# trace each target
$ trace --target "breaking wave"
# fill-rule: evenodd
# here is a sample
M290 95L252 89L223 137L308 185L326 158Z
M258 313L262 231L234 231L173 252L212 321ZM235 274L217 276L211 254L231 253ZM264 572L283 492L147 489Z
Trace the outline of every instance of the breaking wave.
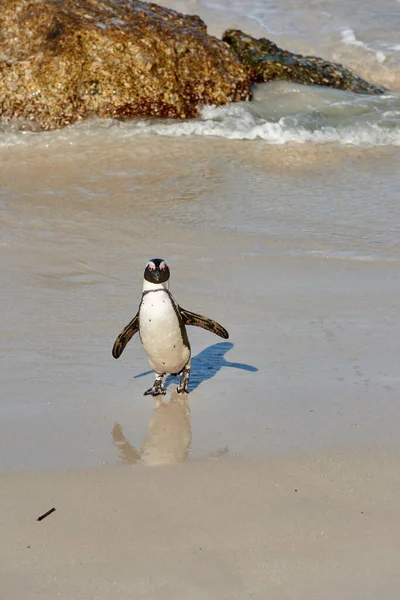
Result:
M381 96L358 95L348 92L281 82L258 85L253 102L245 102L216 107L204 107L198 119L179 121L148 119L139 119L123 122L108 120L92 120L60 131L43 133L24 132L6 127L0 132L0 147L24 144L49 144L62 140L73 144L77 137L103 135L123 139L140 136L167 136L171 137L194 136L204 136L224 138L234 140L263 140L269 144L306 143L322 144L333 143L358 146L400 146L400 95L388 94Z

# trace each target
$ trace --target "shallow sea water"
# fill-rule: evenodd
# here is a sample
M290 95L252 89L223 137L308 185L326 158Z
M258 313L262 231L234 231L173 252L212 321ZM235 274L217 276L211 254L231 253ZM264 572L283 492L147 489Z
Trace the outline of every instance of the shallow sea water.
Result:
M224 3L178 2L170 6L203 16L213 34L233 25L255 34L266 35L290 48L345 60L347 66L363 65L362 74L393 89L382 97L369 97L287 84L258 86L253 104L204 109L200 119L178 123L142 120L126 123L92 121L58 132L41 134L17 132L8 127L0 133L1 333L3 367L0 412L0 469L96 465L121 460L158 463L234 454L247 458L342 444L398 444L399 351L400 145L399 49L395 40L400 3L364 3L360 20L354 3L230 3L229 19ZM116 335L135 312L140 298L142 271L147 259L159 255L170 261L173 292L182 305L220 320L232 333L228 343L202 331L190 329L194 358L191 393L188 404L172 395L170 405L158 405L141 395L151 380L146 359L137 340L133 340L119 361L112 360L111 348Z

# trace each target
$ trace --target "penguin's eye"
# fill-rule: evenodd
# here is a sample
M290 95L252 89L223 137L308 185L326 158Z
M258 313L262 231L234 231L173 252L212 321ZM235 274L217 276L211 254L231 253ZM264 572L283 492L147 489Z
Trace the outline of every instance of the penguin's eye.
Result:
M164 262L161 262L159 267L161 271L162 270L165 270L166 266Z
M154 263L153 262L149 262L148 265L148 269L151 270L155 270L155 268L156 268Z

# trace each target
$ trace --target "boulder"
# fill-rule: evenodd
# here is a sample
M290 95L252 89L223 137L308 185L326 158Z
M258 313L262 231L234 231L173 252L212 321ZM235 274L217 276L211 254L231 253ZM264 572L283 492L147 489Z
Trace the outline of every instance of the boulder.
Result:
M381 94L385 92L385 88L370 83L355 75L349 70L337 63L333 63L317 57L309 56L304 56L280 49L277 45L265 38L256 39L238 30L227 30L223 36L223 40L228 43L241 62L248 70L252 81L256 83L266 82L274 80L282 80L291 81L302 84L325 86L363 94Z
M198 16L187 16L160 6L135 0L1 0L0 21L0 119L49 131L91 116L121 118L144 116L175 118L191 118L197 116L201 105L212 104L216 105L248 99L250 95L250 80L247 71L225 43L207 34L205 25Z

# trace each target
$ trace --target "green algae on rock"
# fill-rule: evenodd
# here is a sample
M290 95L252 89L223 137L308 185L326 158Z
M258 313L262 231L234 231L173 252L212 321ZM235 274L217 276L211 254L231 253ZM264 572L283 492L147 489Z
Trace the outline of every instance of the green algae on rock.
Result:
M250 77L254 83L268 82L274 80L285 80L307 85L314 85L325 86L363 94L383 94L386 90L382 87L370 83L355 75L349 70L337 63L333 63L317 57L309 56L304 56L280 49L277 45L265 38L256 39L238 30L228 30L223 34L223 39L233 50L241 62L249 71Z
M109 0L2 0L0 15L0 119L4 122L23 123L34 129L50 130L65 126L90 116L114 118L128 118L138 116L153 116L171 118L191 118L197 116L200 106L210 104L218 105L248 99L250 95L250 79L246 69L224 42L207 35L205 24L196 16L187 16L155 4L132 0L124 2Z

